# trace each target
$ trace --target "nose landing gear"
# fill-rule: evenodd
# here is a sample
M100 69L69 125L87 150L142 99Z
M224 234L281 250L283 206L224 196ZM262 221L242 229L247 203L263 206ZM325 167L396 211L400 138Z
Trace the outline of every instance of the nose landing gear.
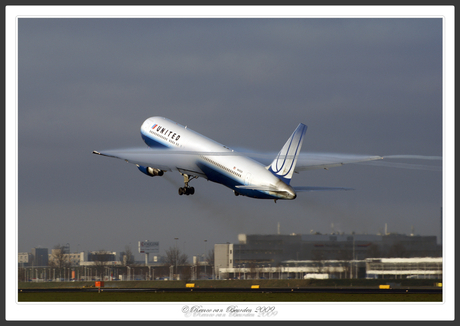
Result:
M182 173L181 174L184 178L184 187L179 188L178 192L180 196L181 195L192 195L196 192L195 191L194 187L189 187L189 182L193 179L197 178L196 176L192 176L190 177L189 175Z

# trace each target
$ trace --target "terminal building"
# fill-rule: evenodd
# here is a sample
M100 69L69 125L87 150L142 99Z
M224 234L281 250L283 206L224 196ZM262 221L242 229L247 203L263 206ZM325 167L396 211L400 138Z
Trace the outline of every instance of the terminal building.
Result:
M442 265L442 257L417 257L415 258L368 258L364 260L294 260L284 261L275 266L270 264L240 264L228 267L216 266L216 278L221 279L359 279L363 278L372 279L442 279L443 268Z
M437 244L436 236L412 236L397 234L378 235L358 234L311 234L303 235L299 234L283 235L254 235L238 234L239 243L233 245L234 264L268 263L275 265L288 260L363 260L367 258L392 257L408 258L413 257L441 257L442 253L441 246Z
M378 235L333 233L329 234L252 235L238 234L238 244L215 244L215 266L217 278L255 278L321 278L398 278L442 278L442 246L437 244L436 236L422 236L394 234Z

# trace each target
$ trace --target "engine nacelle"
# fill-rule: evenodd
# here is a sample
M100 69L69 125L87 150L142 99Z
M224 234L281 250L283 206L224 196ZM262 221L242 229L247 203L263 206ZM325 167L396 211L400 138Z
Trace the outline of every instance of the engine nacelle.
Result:
M165 173L162 170L153 168L152 167L148 167L137 165L138 169L143 173L151 177L157 176L161 176Z

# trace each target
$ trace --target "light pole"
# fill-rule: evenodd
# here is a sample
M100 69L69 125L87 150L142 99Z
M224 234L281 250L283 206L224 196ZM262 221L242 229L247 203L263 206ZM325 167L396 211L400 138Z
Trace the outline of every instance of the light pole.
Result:
M353 270L355 262L355 236L353 233L353 253L352 262L351 277L349 278L353 278Z
M177 264L178 254L177 249L178 251L177 246L177 240L180 238L174 238L175 240L175 263L176 269L175 267L175 272L177 275ZM174 279L174 274L173 277Z
M204 273L206 277L206 267L207 263L206 258L206 253L207 255L206 248L207 241L205 238L204 242L205 248L204 255L205 269Z

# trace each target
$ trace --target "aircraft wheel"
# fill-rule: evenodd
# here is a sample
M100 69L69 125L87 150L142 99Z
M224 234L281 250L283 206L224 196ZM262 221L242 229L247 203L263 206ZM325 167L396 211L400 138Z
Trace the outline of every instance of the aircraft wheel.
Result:
M179 187L178 193L179 191L179 195L192 195L196 192L195 191L193 187L181 187L180 189Z

